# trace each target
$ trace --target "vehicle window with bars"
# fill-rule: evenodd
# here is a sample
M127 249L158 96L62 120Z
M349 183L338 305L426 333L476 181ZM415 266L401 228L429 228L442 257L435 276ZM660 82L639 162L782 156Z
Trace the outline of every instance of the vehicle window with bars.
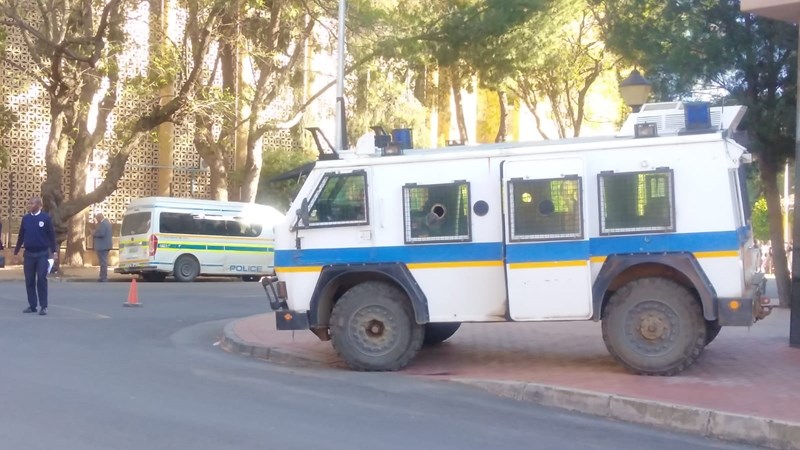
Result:
M628 234L654 232L675 231L675 216L673 182L673 172L669 169L659 169L655 171L643 172L615 173L610 172L599 174L600 218L601 234Z
M581 178L576 176L554 179L524 180L509 180L509 193L511 241L578 239L582 238L582 220L581 207L582 201Z
M358 225L368 223L367 212L366 174L362 172L355 172L347 174L336 174L325 176L311 204L309 222L311 227L327 226Z
M470 224L470 211L469 184L465 182L456 182L451 184L419 185L412 184L404 186L403 191L404 207L405 239L406 243L421 243L463 241L471 241Z

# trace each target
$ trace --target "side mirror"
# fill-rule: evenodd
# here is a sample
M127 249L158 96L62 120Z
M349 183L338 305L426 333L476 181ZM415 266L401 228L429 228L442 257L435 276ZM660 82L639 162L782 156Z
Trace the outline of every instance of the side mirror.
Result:
M301 203L301 206L296 212L298 218L300 223L304 227L309 227L309 220L310 216L308 199L304 198Z

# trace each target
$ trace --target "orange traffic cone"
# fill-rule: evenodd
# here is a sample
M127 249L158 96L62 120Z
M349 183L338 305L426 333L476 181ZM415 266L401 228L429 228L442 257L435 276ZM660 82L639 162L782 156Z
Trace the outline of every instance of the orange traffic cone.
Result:
M136 279L132 279L129 291L128 296L127 302L122 305L128 307L138 307L143 305L138 302L138 292Z

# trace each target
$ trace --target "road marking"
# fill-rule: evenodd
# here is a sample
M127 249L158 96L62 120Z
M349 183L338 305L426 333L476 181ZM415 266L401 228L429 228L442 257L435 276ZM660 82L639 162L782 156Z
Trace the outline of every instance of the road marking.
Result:
M52 305L47 307L52 310L53 308L60 309L65 309L80 313L86 314L98 319L111 319L112 317L101 314L83 310L78 308L69 307L61 305Z

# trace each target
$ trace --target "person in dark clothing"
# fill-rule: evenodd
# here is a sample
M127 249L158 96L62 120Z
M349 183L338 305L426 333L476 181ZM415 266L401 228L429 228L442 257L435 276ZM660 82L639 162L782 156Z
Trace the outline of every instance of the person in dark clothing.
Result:
M107 272L108 266L108 258L109 252L113 245L112 240L112 226L108 219L105 218L103 212L98 212L95 217L95 228L93 232L93 245L97 255L100 268L98 282L106 282L108 278Z
M54 261L58 259L54 228L51 217L42 210L42 202L40 197L32 197L27 204L29 213L23 216L14 253L15 257L18 261L18 254L23 244L25 248L23 264L29 307L22 312L27 313L36 313L39 306L39 315L47 315L48 300L47 277L50 266L48 259L52 257Z

